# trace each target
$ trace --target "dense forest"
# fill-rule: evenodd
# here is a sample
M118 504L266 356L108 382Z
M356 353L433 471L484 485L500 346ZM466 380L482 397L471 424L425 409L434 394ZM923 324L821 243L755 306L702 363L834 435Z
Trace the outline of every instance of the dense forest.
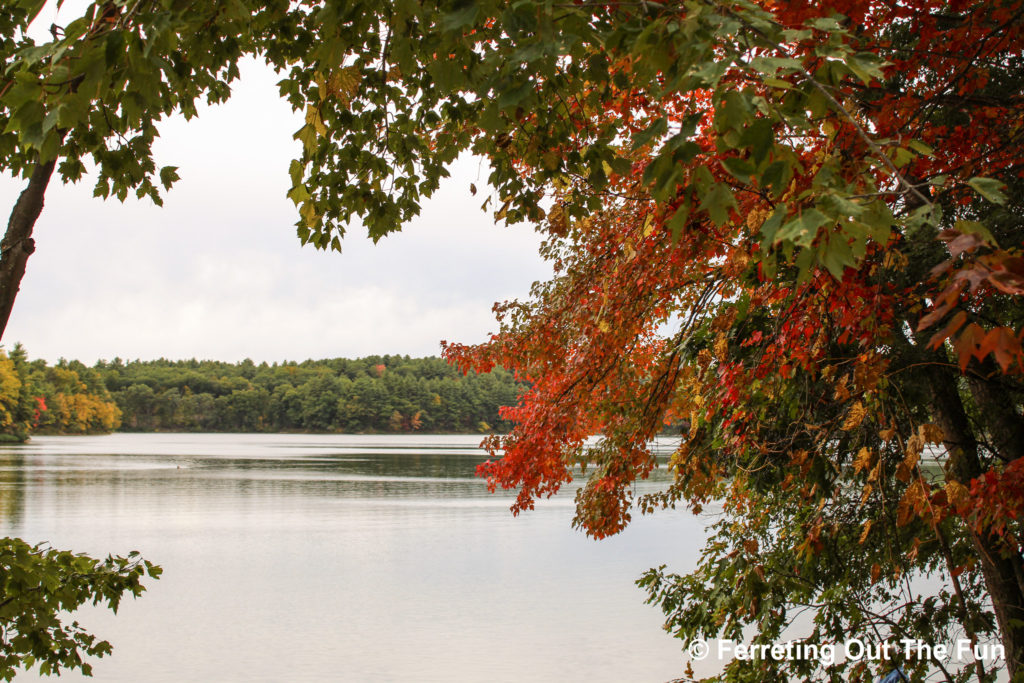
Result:
M260 364L247 360L237 363L192 360L102 361L90 367L78 361L61 360L51 367L43 360L28 361L24 349L16 345L9 354L0 353L0 428L13 438L23 438L30 433L69 434L120 431L321 432L369 433L374 432L479 432L506 431L510 425L499 417L499 407L514 404L523 385L501 368L486 374L471 373L465 376L441 359L390 356Z

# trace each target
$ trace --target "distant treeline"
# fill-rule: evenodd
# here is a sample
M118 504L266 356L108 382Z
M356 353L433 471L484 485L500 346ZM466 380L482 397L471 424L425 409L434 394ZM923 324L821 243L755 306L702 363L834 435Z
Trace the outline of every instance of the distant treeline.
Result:
M90 433L111 431L334 432L354 433L449 432L505 431L512 426L497 415L501 406L514 404L524 385L516 382L511 374L499 368L490 373L463 375L441 359L384 355L363 358L256 364L249 359L236 364L212 361L102 361L91 367L77 361L62 360L52 367L41 360L27 362L23 348L16 346L9 355L0 357L0 406L8 411L0 417L7 433Z
M454 432L504 430L511 427L498 417L499 406L515 404L520 388L510 373L499 369L487 374L464 376L442 359L401 356L371 356L366 358L254 364L250 359L236 364L208 361L138 361L123 363L118 359L92 367L122 412L122 431L263 431L360 432Z

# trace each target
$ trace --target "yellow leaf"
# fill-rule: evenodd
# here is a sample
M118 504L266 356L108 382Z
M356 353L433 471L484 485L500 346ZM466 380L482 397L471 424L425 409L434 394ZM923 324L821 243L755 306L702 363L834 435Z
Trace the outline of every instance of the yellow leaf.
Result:
M897 526L903 526L910 522L914 517L922 512L926 503L927 495L919 479L915 480L907 488L897 506Z
M327 129L317 107L309 106L308 105L306 113L305 120L307 124L313 126L317 133L322 136L327 135Z
M869 474L868 479L869 482L874 482L879 480L881 474L882 460L879 458L875 465Z
M849 431L857 428L863 421L866 414L866 411L862 403L858 400L850 409L842 426L843 431Z
M901 464L905 465L911 470L918 464L920 456L920 451L908 453Z
M887 249L883 258L883 266L887 269L900 270L904 270L909 263L909 259L898 250L894 249Z
M728 344L725 335L720 332L717 336L714 345L714 353L716 358L720 361L725 361L728 353Z
M970 502L970 497L969 490L962 484L956 481L949 481L945 486L948 501L958 510L962 510L969 506Z
M905 453L908 458L911 454L915 454L919 455L923 450L925 442L919 431L919 433L910 436L907 441L905 449Z
M559 236L563 236L567 234L569 229L569 223L563 207L557 203L548 213L548 222L552 234Z
M495 213L494 217L496 222L499 221L504 220L507 215L509 209L511 204L511 199L505 200L502 206L499 211Z
M862 533L859 539L859 544L863 544L866 540L870 532L871 528L873 524L873 520L869 520L864 523Z
M358 66L349 66L337 70L332 73L327 86L329 93L338 98L343 105L347 107L359 89L361 82L361 72Z
M312 227L317 223L318 217L315 204L313 201L306 201L302 206L300 210L300 214L303 218L306 225Z
M863 490L860 502L862 504L865 502L873 491L873 487L871 483L866 484Z
M862 447L855 458L853 464L855 473L859 473L861 470L870 468L873 460L873 454L867 447Z
M323 101L331 94L327 82L327 80L323 72L317 71L313 75L313 79L318 89L320 101Z
M945 438L945 435L942 429L937 425L929 423L920 426L918 431L924 442L936 445L942 444Z
M644 222L643 227L643 237L649 237L653 233L654 229L653 220L653 214L648 214Z
M747 215L746 220L746 224L748 228L752 233L757 232L771 213L767 208L753 208Z
M729 258L730 265L733 272L738 274L744 272L750 261L750 258L747 252L738 249L732 251Z

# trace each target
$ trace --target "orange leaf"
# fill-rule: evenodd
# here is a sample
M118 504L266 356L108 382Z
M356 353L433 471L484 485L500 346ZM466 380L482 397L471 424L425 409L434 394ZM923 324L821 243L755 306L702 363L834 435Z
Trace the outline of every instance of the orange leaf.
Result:
M957 353L959 365L962 372L965 371L978 346L978 342L984 337L984 331L980 326L975 323L971 323L957 336L953 342L954 349Z
M1024 276L1014 273L1006 271L998 271L991 273L988 277L988 281L995 287L1001 291L1008 294L1024 294Z
M955 315L945 327L933 335L929 341L928 346L933 349L937 348L948 338L963 326L967 318L966 312L961 310ZM922 318L922 323L918 328L926 327Z

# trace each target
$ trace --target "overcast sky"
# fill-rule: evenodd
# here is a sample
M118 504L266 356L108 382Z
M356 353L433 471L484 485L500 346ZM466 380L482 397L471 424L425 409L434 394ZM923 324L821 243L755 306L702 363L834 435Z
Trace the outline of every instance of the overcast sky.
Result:
M260 65L248 63L227 104L202 110L199 119L165 121L155 150L158 165L177 165L181 178L158 209L149 201L94 200L90 180L69 187L53 182L35 230L36 245L2 345L23 342L31 357L78 359L90 364L101 358L188 358L269 361L392 353L436 356L440 340L478 342L498 328L490 308L495 301L527 296L531 282L549 276L550 268L537 256L538 237L529 226L499 227L479 208L484 194L469 195L470 182L484 189L487 165L464 158L415 222L373 246L360 225L351 226L340 254L301 247L295 233L296 210L285 194L289 188L288 163L300 150L292 135L303 123L277 95L277 75ZM0 204L5 220L24 182L0 176Z

